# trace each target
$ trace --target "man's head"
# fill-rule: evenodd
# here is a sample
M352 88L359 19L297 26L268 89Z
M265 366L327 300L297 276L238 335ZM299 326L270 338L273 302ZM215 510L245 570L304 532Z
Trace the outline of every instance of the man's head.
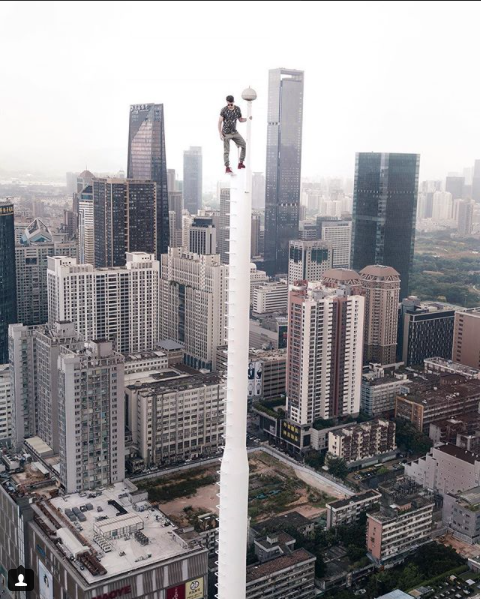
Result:
M234 106L234 98L232 95L228 95L226 98L228 108L232 109Z

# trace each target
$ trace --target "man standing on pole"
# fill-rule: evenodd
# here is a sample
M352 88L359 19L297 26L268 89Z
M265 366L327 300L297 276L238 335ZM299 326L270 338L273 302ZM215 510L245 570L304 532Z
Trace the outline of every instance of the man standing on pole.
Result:
M229 158L230 148L230 140L233 140L237 147L241 147L241 152L239 160L238 169L245 168L244 162L246 153L246 142L236 129L236 122L246 122L247 119L242 117L241 109L234 104L234 98L231 94L226 97L227 105L221 110L218 125L218 129L221 141L224 141L224 161L226 168L226 174L232 174Z

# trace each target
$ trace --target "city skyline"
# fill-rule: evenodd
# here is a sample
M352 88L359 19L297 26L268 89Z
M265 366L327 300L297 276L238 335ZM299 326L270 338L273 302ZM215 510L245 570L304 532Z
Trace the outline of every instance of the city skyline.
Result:
M460 172L480 154L474 133L479 125L479 87L471 75L479 69L477 35L469 33L476 27L478 8L470 3L458 3L456 12L447 5L436 7L438 34L449 34L450 44L436 46L436 56L425 42L426 31L431 27L431 12L428 3L406 4L394 15L391 9L364 2L360 8L350 4L351 21L346 19L344 10L333 3L311 9L302 2L289 18L289 29L270 32L265 26L267 8L261 5L252 24L251 41L244 50L243 63L232 68L232 59L219 52L225 37L210 4L201 10L189 5L193 17L207 12L212 24L199 32L192 25L182 21L175 5L165 2L165 17L183 23L182 36L183 46L175 66L165 62L160 73L146 57L142 62L125 45L116 43L127 31L137 39L136 30L142 31L142 55L149 56L149 24L137 22L142 12L120 8L115 14L101 4L97 9L99 18L88 26L94 33L103 16L116 21L110 32L113 50L105 50L107 40L102 30L102 47L95 39L80 48L70 39L66 9L47 2L52 19L47 21L34 57L21 47L25 39L36 41L38 15L36 6L21 16L22 29L15 26L19 13L15 3L5 3L0 10L1 20L11 23L0 44L8 44L9 61L0 67L4 88L0 121L7 150L0 150L2 169L57 173L82 169L86 164L98 173L126 170L127 111L134 102L161 102L165 108L165 129L168 167L182 173L183 150L192 145L203 146L205 184L222 176L222 147L216 134L217 117L228 93L232 93L240 104L240 91L249 83L257 90L259 98L253 125L257 142L252 149L253 171L265 170L268 70L280 66L304 70L306 77L302 176L337 174L353 177L355 151L414 152L422 154L421 179L443 178L450 172ZM463 97L463 111L458 111L458 103L429 82L442 80L447 69L455 69L460 80L472 80L471 93ZM87 63L95 70L96 94L70 94L70 82ZM337 28L318 37L316 12L325 19L340 20L345 30L340 38ZM27 88L19 84L14 73L33 69ZM58 36L70 55L70 63L57 57ZM287 30L298 43L284 45L280 42ZM119 81L117 64L125 64L128 74ZM336 60L318 60L336 47ZM77 25L87 27L85 14L76 13ZM382 46L385 51L370 65L371 54ZM159 44L167 51L171 38L168 33ZM27 104L23 97L36 97L35 105ZM378 84L382 72L381 93L373 94ZM363 30L356 26L357 18L363 17ZM326 84L340 93L327 93ZM228 35L233 45L241 41ZM198 63L209 65L199 72ZM349 49L341 41L350 38ZM56 98L54 111L50 98ZM390 27L395 17L397 28ZM19 118L25 125L19 130Z

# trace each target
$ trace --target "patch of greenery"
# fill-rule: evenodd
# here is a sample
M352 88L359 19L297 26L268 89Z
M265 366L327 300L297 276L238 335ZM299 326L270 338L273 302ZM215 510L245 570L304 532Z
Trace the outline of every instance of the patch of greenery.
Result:
M412 422L401 418L396 418L396 432L395 437L397 446L405 451L409 451L417 455L426 454L432 446L432 440L426 435L417 429Z
M139 488L147 490L149 500L164 503L182 497L189 497L194 496L199 488L213 484L218 480L214 475L206 475L201 477L178 481L173 481L158 479L151 481L142 481L138 483Z
M348 468L346 462L341 458L336 457L328 455L326 459L326 464L328 468L329 473L336 477L341 479L345 479L348 473Z

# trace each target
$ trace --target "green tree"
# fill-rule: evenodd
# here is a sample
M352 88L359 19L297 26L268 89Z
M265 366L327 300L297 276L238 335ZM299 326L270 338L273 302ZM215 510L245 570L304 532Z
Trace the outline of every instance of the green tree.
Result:
M343 479L347 476L348 472L348 468L346 462L342 458L338 458L333 456L328 456L326 460L327 464L329 473L338 478Z
M417 584L421 583L424 578L420 571L418 567L415 563L409 563L403 570L400 575L398 581L398 585L400 589L406 591L414 588Z

